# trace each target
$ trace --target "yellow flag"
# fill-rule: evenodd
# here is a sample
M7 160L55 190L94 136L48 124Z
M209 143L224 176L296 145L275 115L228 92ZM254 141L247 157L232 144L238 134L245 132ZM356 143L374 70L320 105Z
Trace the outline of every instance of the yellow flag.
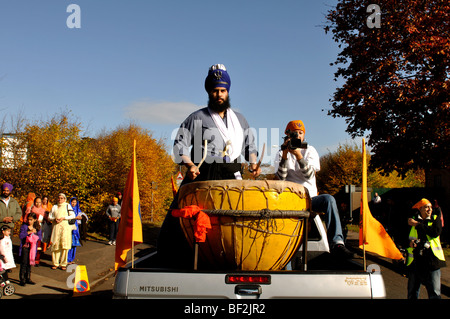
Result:
M133 159L127 179L121 209L121 218L117 235L115 257L115 270L126 264L127 254L134 244L143 242L139 192L136 165L136 142L134 139Z
M360 225L359 242L360 248L363 248L363 244L365 250L379 255L385 257L393 259L402 259L403 256L383 227L371 214L368 204L367 193L367 169L366 154L365 141L363 138L362 145L362 155L363 159L362 168L362 187L361 196L360 219Z

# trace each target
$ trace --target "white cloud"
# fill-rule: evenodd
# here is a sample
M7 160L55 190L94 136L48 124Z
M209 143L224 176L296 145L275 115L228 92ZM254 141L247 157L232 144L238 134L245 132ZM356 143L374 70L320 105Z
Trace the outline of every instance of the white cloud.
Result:
M179 102L161 101L141 100L132 103L125 108L125 116L129 118L153 124L174 124L179 125L188 115L205 106L199 106L189 102Z

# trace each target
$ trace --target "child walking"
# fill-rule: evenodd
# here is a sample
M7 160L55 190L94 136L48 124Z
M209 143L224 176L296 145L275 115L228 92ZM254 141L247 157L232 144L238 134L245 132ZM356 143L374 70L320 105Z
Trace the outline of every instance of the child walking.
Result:
M11 269L16 267L14 260L13 253L13 247L12 242L10 236L11 232L11 228L7 225L3 225L0 230L0 270L6 271L2 275L4 280L7 284L9 283L8 278L8 273L11 272Z
M21 265L19 274L20 284L21 286L25 286L25 284L35 284L31 279L31 266L35 266L35 260L38 246L38 242L42 239L42 235L39 222L35 213L31 212L28 215L26 220L21 227L19 235L20 242L19 251L19 256L21 256Z

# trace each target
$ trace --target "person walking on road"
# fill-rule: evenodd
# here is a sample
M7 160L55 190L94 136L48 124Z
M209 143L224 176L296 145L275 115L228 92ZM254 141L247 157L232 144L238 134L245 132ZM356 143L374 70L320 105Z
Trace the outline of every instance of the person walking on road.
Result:
M113 200L113 204L108 206L107 211L106 209L106 214L108 218L109 231L110 231L108 244L111 245L115 245L121 214L121 207L118 203L118 198L114 196Z

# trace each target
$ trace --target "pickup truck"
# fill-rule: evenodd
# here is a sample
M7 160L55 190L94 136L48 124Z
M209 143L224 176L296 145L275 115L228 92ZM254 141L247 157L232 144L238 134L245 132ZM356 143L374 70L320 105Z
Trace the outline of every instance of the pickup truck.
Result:
M115 277L113 292L113 298L118 299L173 298L206 298L243 299L302 298L328 298L377 299L386 297L385 286L381 273L376 265L369 265L367 270L363 270L360 264L351 260L335 260L329 253L329 249L323 224L318 214L312 220L310 233L306 245L307 249L302 245L292 260L285 269L276 271L232 271L228 272L159 268L157 262L157 251L149 254L135 261L133 267L129 264L119 269Z

